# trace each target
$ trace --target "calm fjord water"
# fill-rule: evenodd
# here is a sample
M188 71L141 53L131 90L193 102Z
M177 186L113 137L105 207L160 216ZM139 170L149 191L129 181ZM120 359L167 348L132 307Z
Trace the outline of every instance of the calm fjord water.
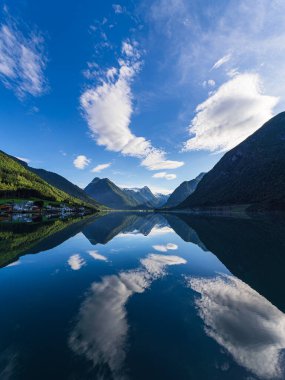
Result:
M246 219L191 217L185 215L141 213L113 213L97 218L39 223L0 223L0 300L1 304L0 323L0 380L40 380L149 379L196 379L284 379L285 317L285 288L283 284L285 269L285 223L284 219Z

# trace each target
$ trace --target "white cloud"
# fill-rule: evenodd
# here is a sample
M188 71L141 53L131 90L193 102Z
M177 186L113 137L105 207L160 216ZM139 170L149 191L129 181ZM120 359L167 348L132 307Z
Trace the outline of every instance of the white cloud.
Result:
M147 187L149 187L153 194L160 194L169 195L174 191L172 190L160 187L150 185Z
M160 58L159 62L167 70L163 82L168 91L175 92L176 97L183 96L187 106L183 107L180 114L191 113L199 90L194 90L198 83L202 83L211 68L216 61L232 52L231 59L218 70L211 71L217 82L225 79L225 73L235 74L236 68L240 72L255 72L261 75L264 85L265 93L279 96L284 101L285 82L279 79L285 76L285 57L284 49L279 48L285 44L284 14L285 10L285 2L278 0L263 0L256 3L253 13L251 4L246 0L224 2L222 13L219 7L219 3L215 1L208 2L204 9L208 28L205 28L205 22L199 17L200 3L183 0L176 1L162 0L154 0L151 7L146 8L147 17L152 20L151 40L165 41L164 45L157 44L160 51ZM185 27L182 22L186 17L191 22ZM281 101L275 112L283 111ZM171 64L163 65L167 61ZM194 92L189 91L190 87ZM184 89L188 89L187 94Z
M108 163L104 164L100 164L95 167L91 170L94 173L100 172L105 169L106 169L111 166L111 163Z
M232 78L233 77L241 73L238 71L238 68L232 68L227 71L227 75Z
M203 82L203 87L213 87L217 84L216 83L213 79L210 79Z
M18 155L16 158L28 164L32 161L31 160L27 158L22 157L18 157Z
M140 55L137 49L136 50L136 46L132 46L134 45L129 41L123 41L122 46L122 53L126 55L127 57L131 58L135 58L140 59Z
M263 94L261 79L258 74L248 73L237 75L219 87L218 90L196 108L196 115L192 121L188 131L193 135L185 144L185 150L196 150L225 151L230 149L237 145L263 125L273 114L273 109L278 102L278 97L268 96Z
M150 170L157 170L171 168L175 168L183 165L183 162L173 161L166 160L166 153L163 151L152 146L151 142L142 137L138 137L133 134L130 129L131 116L133 112L133 97L131 89L131 84L134 77L139 71L141 66L140 54L137 48L137 42L131 43L129 40L122 43L122 57L118 60L119 68L115 70L113 67L107 71L106 78L101 78L101 85L87 89L81 96L80 101L83 112L86 119L93 138L99 146L105 146L108 151L119 152L124 155L138 158L142 160L141 165Z
M217 69L219 68L226 63L231 59L231 54L228 54L226 55L221 58L216 62L215 63L212 67L212 71L213 69Z
M168 180L172 180L176 178L176 174L169 174L165 172L159 172L157 173L156 173L151 177L156 178L164 178Z
M285 347L285 315L266 299L240 280L232 276L224 276L211 279L189 278L188 283L190 287L200 294L196 301L200 316L204 321L206 333L229 352L237 363L245 368L257 377L263 379L284 378L284 369L281 358L283 352Z
M142 166L146 166L149 170L156 170L175 169L180 167L184 165L184 162L180 161L165 160L165 153L157 149L153 149L145 158L141 163Z
M91 159L89 159L84 155L78 155L74 160L73 162L74 166L78 169L83 169L87 166L88 166L91 161Z
M119 4L114 4L112 6L114 11L116 14L120 14L124 12L122 11L124 11L122 6Z
M85 264L85 262L78 253L74 255L70 256L69 260L68 258L68 263L72 270L80 270L82 266L86 265Z
M46 66L46 59L43 48L43 39L41 35L30 32L30 35L26 36L22 33L18 25L12 20L10 16L6 16L9 21L0 24L0 79L4 85L6 87L12 90L19 98L23 98L27 94L34 96L39 96L43 94L47 87L46 81L44 75L44 70Z
M163 252L167 252L169 250L177 250L178 248L177 244L169 243L165 245L153 245L153 247L156 251Z
M208 80L208 85L212 87L214 87L216 83L215 82L213 79L209 79L211 80Z
M113 80L117 74L117 69L114 67L112 67L108 69L106 73L107 78L110 78L108 79Z
M108 261L108 259L104 256L98 253L97 251L93 250L92 251L88 251L88 254L96 260L104 261Z

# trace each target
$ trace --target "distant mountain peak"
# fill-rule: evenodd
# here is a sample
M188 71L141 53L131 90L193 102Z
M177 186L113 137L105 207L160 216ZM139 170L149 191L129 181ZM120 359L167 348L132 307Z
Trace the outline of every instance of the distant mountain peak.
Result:
M96 177L85 187L84 191L91 197L95 199L101 203L111 208L116 209L131 209L138 208L139 204L122 189L120 188L108 178L102 178Z
M154 194L150 189L148 186L144 186L141 188L127 188L123 189L126 193L135 199L139 204L145 208L159 208L163 206L166 202L168 198L169 197L162 194Z

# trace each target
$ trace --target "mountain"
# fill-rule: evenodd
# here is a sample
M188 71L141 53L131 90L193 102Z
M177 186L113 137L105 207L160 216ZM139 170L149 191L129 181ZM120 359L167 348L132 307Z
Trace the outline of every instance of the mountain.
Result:
M156 193L154 194L157 199L157 203L156 207L159 208L163 207L168 200L170 195L168 194Z
M132 209L139 208L140 203L133 198L107 178L101 179L97 177L88 184L84 190L86 194L95 199L99 202L111 208L116 209Z
M201 173L194 179L189 181L185 181L178 186L173 192L170 196L164 207L167 208L175 207L182 202L191 194L195 191L197 187L199 182L201 181L205 174L206 173Z
M158 208L163 206L166 202L168 198L168 195L160 194L161 193L153 194L152 191L146 186L142 187L144 188L124 188L123 191L130 196L141 205L142 205L147 208Z
M93 204L95 206L102 206L98 204L98 202L86 194L83 189L80 188L59 174L42 169L38 169L29 167L29 170L36 174L49 184L63 191L71 196L81 200L87 203Z
M68 203L72 205L83 205L82 199L78 199L57 188L48 183L36 174L30 170L26 163L1 151L0 152L0 198L25 198L23 199L37 198L51 201ZM84 205L93 206L90 204L85 204Z
M249 210L285 210L285 112L282 112L268 121L259 129L253 134L237 146L225 154L219 162L203 178L198 185L196 191L192 194L183 202L177 207L182 209L201 208L216 206L242 206Z

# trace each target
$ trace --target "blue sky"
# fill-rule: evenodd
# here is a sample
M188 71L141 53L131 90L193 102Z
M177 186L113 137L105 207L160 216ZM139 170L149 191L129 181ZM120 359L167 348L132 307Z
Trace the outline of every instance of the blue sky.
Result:
M31 166L43 168L57 172L83 187L96 176L109 178L119 185L128 187L148 185L155 191L170 191L182 182L212 168L224 153L252 133L273 115L283 110L285 63L284 57L285 31L283 20L285 4L282 0L238 1L159 0L129 1L61 1L12 0L1 3L0 50L0 149L15 156L28 159Z

